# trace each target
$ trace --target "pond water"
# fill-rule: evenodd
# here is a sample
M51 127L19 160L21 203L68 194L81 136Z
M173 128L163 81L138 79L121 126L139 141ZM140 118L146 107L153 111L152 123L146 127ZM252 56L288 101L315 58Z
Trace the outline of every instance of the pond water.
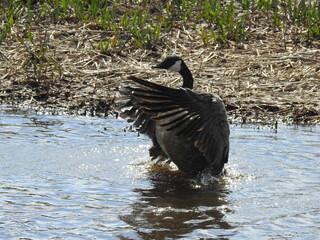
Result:
M136 132L124 131L130 125L122 120L72 116L60 116L38 115L29 110L1 107L0 115L0 239L196 239L203 238L226 239L320 239L320 132L317 126L306 127L280 126L277 131L259 126L241 126L231 125L231 152L226 175L217 181L204 177L199 180L185 179L162 174L155 174L148 156L149 140L143 136L138 136Z

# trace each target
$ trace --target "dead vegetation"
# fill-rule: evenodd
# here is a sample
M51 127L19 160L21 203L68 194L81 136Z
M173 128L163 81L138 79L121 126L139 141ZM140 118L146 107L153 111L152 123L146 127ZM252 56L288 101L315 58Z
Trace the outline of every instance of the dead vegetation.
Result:
M262 24L254 25L255 38L241 43L226 41L222 43L205 43L197 31L181 25L160 36L158 44L148 49L139 48L130 41L124 42L113 49L103 52L97 48L98 44L108 33L89 22L72 20L61 22L39 21L32 26L32 41L23 41L27 36L28 32L23 25L15 25L11 30L12 35L4 40L0 46L0 105L15 105L37 109L40 113L61 114L78 114L108 116L112 113L112 103L117 96L117 90L121 82L126 81L127 77L132 74L164 85L177 86L181 85L180 76L162 71L151 70L151 66L168 55L178 55L182 57L194 74L196 90L216 93L224 100L231 121L239 123L258 123L274 125L278 123L295 124L318 124L320 119L320 40L302 41L295 38L296 28L281 30L267 28Z

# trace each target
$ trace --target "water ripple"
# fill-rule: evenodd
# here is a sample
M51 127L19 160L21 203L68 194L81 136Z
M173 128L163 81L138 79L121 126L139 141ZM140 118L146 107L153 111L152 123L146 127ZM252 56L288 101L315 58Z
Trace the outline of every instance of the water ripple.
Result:
M130 131L122 131L130 125L121 120L68 116L39 116L26 109L0 108L0 239L176 239L195 239L204 238L227 239L315 239L320 235L319 202L320 193L319 139L320 133L316 127L290 127L282 126L276 131L255 126L232 126L231 147L230 158L225 178L193 180L153 174L148 155L149 140Z

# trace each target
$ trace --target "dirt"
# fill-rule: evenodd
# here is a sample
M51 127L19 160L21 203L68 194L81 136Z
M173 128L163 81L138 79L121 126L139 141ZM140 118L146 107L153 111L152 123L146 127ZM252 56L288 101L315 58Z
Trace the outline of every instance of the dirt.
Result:
M0 46L0 104L18 106L36 109L38 113L55 114L73 114L108 117L114 114L113 101L119 96L117 91L120 84L127 81L127 77L132 74L161 84L176 87L181 86L181 78L175 74L152 69L150 67L168 55L178 55L182 57L193 73L195 80L195 89L217 94L224 100L231 123L260 123L274 126L279 123L292 124L319 124L320 116L320 41L306 42L297 41L280 31L260 32L254 40L240 44L232 42L205 45L197 34L184 29L176 29L162 36L160 43L146 50L133 46L132 42L127 42L105 53L101 53L97 48L98 42L109 34L93 27L90 23L70 22L51 24L53 23L39 23L37 29L32 29L34 33L33 43L27 40L23 26L14 28L12 37L8 37ZM18 41L16 35L25 41Z

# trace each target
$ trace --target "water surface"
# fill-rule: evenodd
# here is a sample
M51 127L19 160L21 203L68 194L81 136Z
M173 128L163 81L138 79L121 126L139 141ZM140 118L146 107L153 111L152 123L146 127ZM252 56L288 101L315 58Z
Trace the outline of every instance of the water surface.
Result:
M320 233L320 149L320 130L316 127L292 127L280 126L277 131L259 126L231 126L231 153L226 176L216 181L206 178L197 181L154 174L148 155L149 139L127 130L129 124L121 120L84 117L35 115L32 111L24 109L15 109L2 107L0 113L0 239L192 239L203 238L228 239L319 239Z

